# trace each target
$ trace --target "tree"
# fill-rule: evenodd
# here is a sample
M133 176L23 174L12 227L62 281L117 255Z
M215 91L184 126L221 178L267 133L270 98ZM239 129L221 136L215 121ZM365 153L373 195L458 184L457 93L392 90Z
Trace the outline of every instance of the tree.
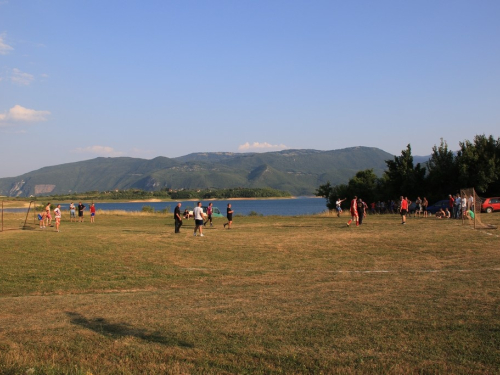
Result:
M425 190L425 168L421 166L419 162L415 167L413 161L413 157L411 153L411 147L409 143L406 150L402 150L401 156L395 156L393 160L387 160L386 162L388 169L384 172L383 181L384 189L387 197L397 197L401 195L407 196L413 199L424 194Z
M428 171L427 180L428 196L429 200L438 200L448 196L448 195L457 193L460 187L458 184L458 169L455 154L448 147L447 143L442 138L439 147L434 145L432 154L427 164Z
M476 135L473 143L467 140L459 143L460 149L457 154L457 164L460 187L474 187L478 192L483 193L487 192L492 186L498 186L498 181L500 177L500 138L495 140L491 134L488 138L484 135Z

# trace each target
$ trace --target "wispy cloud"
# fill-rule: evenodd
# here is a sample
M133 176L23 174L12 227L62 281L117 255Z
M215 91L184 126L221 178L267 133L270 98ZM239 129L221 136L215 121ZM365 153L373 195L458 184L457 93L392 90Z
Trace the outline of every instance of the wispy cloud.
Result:
M0 55L5 55L9 53L9 52L13 50L13 47L10 46L4 42L4 37L5 39L6 34L0 34Z
M246 143L238 146L238 150L241 151L254 151L258 152L259 151L263 152L270 151L279 151L281 150L288 149L287 145L281 144L277 145L273 145L267 142L259 143L260 142L255 142L251 143L247 142Z
M11 80L13 83L20 85L25 86L29 85L34 79L34 76L28 73L23 72L16 68L15 67L12 71Z
M114 157L121 156L124 154L121 152L113 149L112 147L95 145L96 146L90 146L83 148L77 148L72 151L72 152L76 153L87 154L91 154L101 156Z
M26 108L19 105L14 106L4 113L0 113L0 126L4 125L10 125L11 123L22 122L40 122L47 121L47 117L52 113L49 111L43 111L31 109Z

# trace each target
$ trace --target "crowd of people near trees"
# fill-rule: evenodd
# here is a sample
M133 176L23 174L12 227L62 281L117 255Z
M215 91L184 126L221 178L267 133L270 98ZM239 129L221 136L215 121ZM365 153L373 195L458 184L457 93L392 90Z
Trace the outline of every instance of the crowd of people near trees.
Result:
M412 197L421 209L415 210L414 206L409 205L409 211L414 210L420 215L426 216L426 207L431 203L445 199L451 194L456 197L461 188L474 187L476 191L484 196L496 196L500 190L500 138L496 139L491 136L477 135L472 142L468 141L460 142L458 152L450 150L446 142L442 140L439 146L434 146L429 160L423 164L414 162L410 143L400 156L396 156L391 160L386 161L387 168L382 176L378 177L371 169L359 171L345 184L332 185L329 181L317 189L316 195L326 198L328 208L339 212L337 204L340 197L361 197L369 205L369 213L397 213L399 204L398 199L402 193L405 197ZM450 217L456 217L457 210L450 207Z

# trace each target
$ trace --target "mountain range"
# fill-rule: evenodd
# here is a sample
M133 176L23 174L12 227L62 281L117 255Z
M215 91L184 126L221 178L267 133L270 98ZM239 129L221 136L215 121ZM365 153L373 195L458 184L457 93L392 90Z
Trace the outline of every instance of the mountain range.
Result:
M46 167L16 177L0 178L0 195L12 197L22 197L95 191L138 189L149 191L168 189L176 190L185 189L228 188L240 187L257 188L267 187L287 191L294 195L312 195L319 186L329 181L333 184L346 183L357 171L372 168L377 176L381 176L386 168L386 160L393 159L394 156L380 149L371 147L354 147L337 150L325 151L302 149L262 153L238 153L220 152L194 153L176 158L158 157L151 160L127 157L100 157L89 160Z

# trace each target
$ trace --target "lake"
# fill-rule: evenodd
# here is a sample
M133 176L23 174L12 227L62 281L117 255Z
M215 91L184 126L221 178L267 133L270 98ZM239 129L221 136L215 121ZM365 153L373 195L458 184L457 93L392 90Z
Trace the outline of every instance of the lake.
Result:
M227 204L231 203L235 215L240 214L247 216L252 212L265 216L277 215L282 216L310 215L324 212L327 208L325 198L318 198L301 197L290 199L276 199L254 200L250 199L218 200L211 200L201 201L204 206L212 201L214 207L218 208L225 217ZM168 201L164 202L132 202L126 203L122 202L112 203L105 203L95 202L96 210L120 210L130 212L134 212L141 211L143 206L148 206L153 207L156 211L160 211L168 207L173 214L174 209L178 202L182 203L181 210L192 208L196 205L197 201ZM5 209L6 212L26 212L26 209ZM61 204L61 210L69 210L69 204ZM91 203L82 202L86 207L86 214ZM74 202L76 206L79 202Z

